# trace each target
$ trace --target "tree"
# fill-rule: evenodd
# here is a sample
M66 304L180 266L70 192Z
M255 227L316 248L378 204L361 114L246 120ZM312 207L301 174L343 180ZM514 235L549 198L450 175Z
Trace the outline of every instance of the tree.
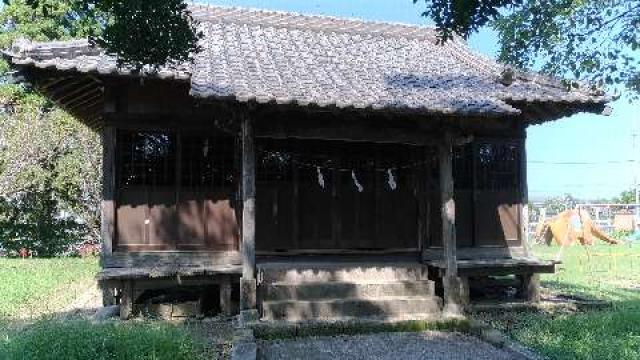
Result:
M557 214L561 212L566 210L575 208L578 202L572 195L567 193L561 196L553 197L546 199L543 205L549 212L551 214Z
M26 84L0 84L0 137L0 248L15 250L23 247L35 251L41 256L55 255L65 250L70 243L88 240L99 241L99 208L101 156L101 149L98 135L38 94ZM6 47L19 36L42 41L82 37L94 33L99 25L83 15L74 21L69 20L80 16L67 0L46 0L47 9L35 10L25 2L14 1L0 10L0 23L5 24L6 31L0 33L0 47ZM8 65L0 60L0 68L8 69Z
M625 204L634 204L635 202L635 190L631 189L629 190L625 190L620 193L620 195L612 199L613 204L614 203Z
M3 11L6 15L2 22L13 28L16 21L12 17L22 18L26 15L46 20L43 24L19 22L18 32L32 39L47 38L88 37L108 52L117 56L120 63L140 70L146 65L157 67L183 62L191 60L193 54L199 51L198 41L201 35L196 28L197 24L192 17L185 2L180 0L3 0L9 9Z
M499 60L523 68L533 68L548 74L581 80L600 85L620 85L626 87L636 98L640 93L640 57L638 53L640 46L640 0L439 0L425 0L427 8L423 15L431 18L439 30L442 40L448 40L455 34L467 37L484 25L492 26L499 34L500 47Z

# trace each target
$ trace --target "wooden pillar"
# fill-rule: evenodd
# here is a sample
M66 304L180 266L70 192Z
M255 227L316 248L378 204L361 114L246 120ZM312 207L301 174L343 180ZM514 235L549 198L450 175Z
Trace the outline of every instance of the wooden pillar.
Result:
M219 293L220 299L220 309L222 313L226 316L230 316L233 312L231 298L232 289L231 288L231 277L225 277L224 281L221 282L219 286L220 294Z
M134 295L133 280L124 280L121 287L120 302L120 318L123 320L127 320L133 315Z
M116 138L115 133L115 128L111 126L105 126L101 133L103 150L102 161L102 169L103 175L101 209L101 223L102 255L110 255L113 250L115 219L115 142Z
M540 302L540 281L539 274L533 273L528 274L518 275L520 282L520 296L525 300L531 302Z
M243 270L241 282L241 310L251 310L256 309L256 291L255 268L255 163L254 132L252 120L246 113L242 120L242 129L241 133L242 139L242 197L243 201L242 220L242 250Z
M525 256L529 256L528 229L529 225L528 202L528 192L527 169L526 142L526 129L523 129L522 139L520 145L520 167L519 171L520 193L521 202L520 209L520 238L525 255Z
M102 242L101 253L102 262L104 265L104 258L112 254L115 241L114 235L115 231L116 211L115 206L116 181L115 177L116 169L116 156L115 152L116 138L116 129L112 126L104 126L101 133L102 147L102 172L103 176L102 183L101 216L101 225L100 234ZM113 304L115 300L113 290L109 288L106 281L101 286L103 302L104 306Z
M454 197L453 160L453 145L451 133L446 132L442 141L439 146L439 178L441 197L442 237L445 267L445 274L443 278L445 314L449 314L456 315L461 313L461 300L460 296L461 284L458 274L456 254L455 202Z

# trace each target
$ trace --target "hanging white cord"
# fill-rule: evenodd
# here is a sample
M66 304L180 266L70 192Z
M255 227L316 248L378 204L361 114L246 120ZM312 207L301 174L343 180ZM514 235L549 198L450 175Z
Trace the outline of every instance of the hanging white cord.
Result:
M363 187L359 182L355 174L355 172L353 169L351 172L351 176L358 191L359 192L363 192Z
M317 177L319 186L324 189L325 187L325 183L323 175L320 167L316 167L317 173Z
M392 169L387 169L387 174L388 178L387 181L389 186L391 190L396 190L397 186L397 184L395 178L393 174Z

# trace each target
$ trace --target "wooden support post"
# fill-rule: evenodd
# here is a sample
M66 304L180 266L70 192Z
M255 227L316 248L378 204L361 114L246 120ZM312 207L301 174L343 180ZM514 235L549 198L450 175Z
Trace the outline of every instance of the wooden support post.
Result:
M232 307L231 296L232 291L231 286L231 277L225 277L224 281L220 283L219 288L220 286L220 309L223 315L228 316L232 315L233 311Z
M292 205L292 244L293 249L299 249L299 223L300 219L299 214L299 171L297 166L294 161L294 163L292 166Z
M460 305L468 305L470 301L470 290L469 277L465 276L461 277L459 277L460 289Z
M242 118L242 195L243 199L242 222L242 250L243 270L241 282L241 310L251 310L256 309L256 291L255 268L255 160L254 135L252 119L246 115Z
M102 242L101 253L101 262L104 267L104 258L112 254L115 240L114 236L115 230L116 213L115 204L116 181L115 177L116 169L116 156L115 152L116 132L115 128L111 126L105 126L102 130L101 136L103 153L102 158L102 170L103 174L101 208L101 238ZM101 286L104 307L112 304L115 300L113 292L106 286Z
M445 314L456 315L462 313L460 296L461 288L460 280L458 277L456 253L455 203L454 199L453 158L452 135L446 131L444 138L439 147L439 174L441 198L442 239L444 254L445 269L445 274L443 278Z
M519 275L520 283L520 297L527 301L532 302L540 302L540 279L539 274L535 273L530 273L528 274Z
M522 139L520 146L520 172L519 170L520 194L521 201L520 210L520 238L522 247L523 247L525 256L529 255L528 229L529 225L528 202L528 193L527 170L526 141L526 129L523 129Z
M133 312L134 299L134 295L133 280L126 280L122 282L120 298L120 316L121 320L127 320L132 316Z
M101 212L101 221L102 255L110 255L113 250L115 219L115 149L116 134L115 128L111 126L105 126L102 131L102 141L103 151L102 162L103 178L102 189Z

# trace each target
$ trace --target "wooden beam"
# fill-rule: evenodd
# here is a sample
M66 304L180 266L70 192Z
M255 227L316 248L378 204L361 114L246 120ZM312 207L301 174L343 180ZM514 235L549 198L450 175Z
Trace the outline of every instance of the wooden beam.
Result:
M253 121L246 113L241 117L242 155L242 196L243 200L242 221L242 247L243 269L241 284L241 310L252 310L256 308L255 254L255 155L254 140Z
M290 138L328 140L359 142L388 143L394 143L421 146L424 145L432 145L437 142L436 138L423 132L400 129L382 128L373 129L370 127L366 128L358 126L349 126L333 127L329 126L323 127L305 128L301 123L300 127L294 128L270 128L264 127L256 130L256 136L260 137L278 139L286 139Z
M115 177L116 169L115 158L116 132L114 127L107 126L102 129L103 162L102 162L103 180L102 185L101 218L102 256L104 257L112 254L115 240L114 238L115 230L115 201L116 181Z
M443 279L445 308L444 311L447 314L453 314L457 315L461 313L461 301L460 296L461 284L458 274L456 254L455 202L454 197L453 160L453 139L450 132L445 132L443 139L439 146L439 174L441 198L442 238L445 266L445 275Z

